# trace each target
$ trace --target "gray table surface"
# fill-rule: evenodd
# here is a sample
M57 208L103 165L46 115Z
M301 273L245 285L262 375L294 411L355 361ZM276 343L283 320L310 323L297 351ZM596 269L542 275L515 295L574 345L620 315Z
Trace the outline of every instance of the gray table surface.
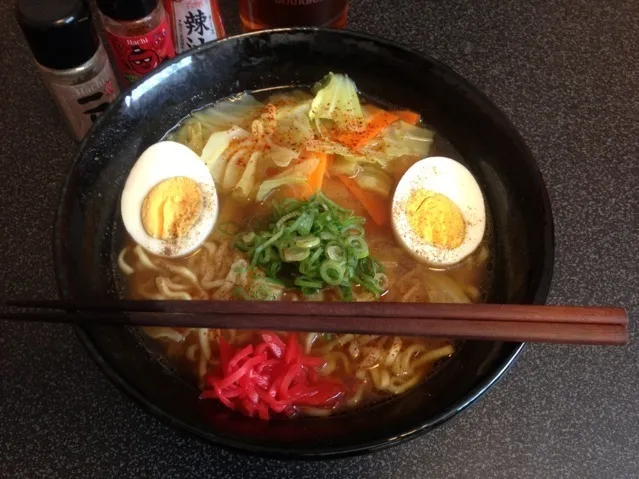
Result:
M637 270L637 159L639 139L639 9L633 0L602 2L594 0L543 1L463 0L352 0L349 28L370 32L404 43L447 63L485 92L512 120L536 155L548 186L555 216L557 253L550 303L623 305L631 311L632 342L629 347L609 348L529 345L503 381L466 412L420 439L373 455L328 462L282 462L238 455L183 436L138 408L101 374L68 326L0 323L0 477L16 478L267 477L277 478L418 477L639 478L639 349L636 326L639 288ZM13 17L10 1L0 3L0 92L0 297L55 297L51 247L52 219L59 188L77 146L69 140L54 106L35 71ZM234 1L222 2L232 31L238 31Z

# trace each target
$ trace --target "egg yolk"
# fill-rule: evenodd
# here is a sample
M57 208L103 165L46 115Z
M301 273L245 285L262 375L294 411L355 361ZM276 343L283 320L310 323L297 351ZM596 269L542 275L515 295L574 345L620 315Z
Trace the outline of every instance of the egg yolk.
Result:
M466 225L460 208L445 195L423 189L419 189L412 192L408 199L406 206L406 213L409 225L418 236L426 242L444 249L453 249L462 245L465 235Z
M174 177L165 180L153 187L144 200L142 207L142 223L146 233L155 238L165 240L184 236L198 219L203 207L203 195L198 183L187 177Z

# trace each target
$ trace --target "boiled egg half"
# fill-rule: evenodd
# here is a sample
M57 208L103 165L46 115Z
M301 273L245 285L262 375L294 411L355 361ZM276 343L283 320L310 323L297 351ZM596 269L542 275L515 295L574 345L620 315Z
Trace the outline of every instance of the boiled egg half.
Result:
M460 262L476 249L484 236L486 219L485 205L482 193L475 179L468 169L458 162L446 157L430 157L419 161L409 168L400 180L394 194L391 211L393 230L398 240L413 257L436 268L445 268Z
M186 255L194 251L202 245L211 232L217 219L219 206L215 185L208 168L192 150L180 143L169 141L162 141L151 146L141 155L134 165L126 181L121 200L121 210L124 226L134 241L152 254L169 257L177 257Z

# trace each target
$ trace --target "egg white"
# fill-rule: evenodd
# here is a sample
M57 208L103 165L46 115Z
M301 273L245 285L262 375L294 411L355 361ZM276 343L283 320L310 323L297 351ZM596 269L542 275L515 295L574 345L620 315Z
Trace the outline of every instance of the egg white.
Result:
M470 171L458 162L446 157L430 157L419 161L409 168L399 182L394 194L391 213L393 229L397 239L413 257L434 267L445 268L460 262L474 251L480 243L485 233L486 214L483 196L478 184ZM423 189L444 195L457 205L465 221L465 236L461 245L452 249L441 248L426 242L411 229L406 212L407 203L412 191Z
M213 229L218 216L219 204L215 184L207 167L191 149L176 142L165 141L154 144L145 150L134 165L126 181L121 198L121 212L124 226L134 241L152 254L163 256L177 257L189 254L201 246ZM185 236L168 241L152 237L145 231L142 221L142 205L150 190L161 182L174 177L186 177L196 182L201 189L203 197L203 207L199 218Z

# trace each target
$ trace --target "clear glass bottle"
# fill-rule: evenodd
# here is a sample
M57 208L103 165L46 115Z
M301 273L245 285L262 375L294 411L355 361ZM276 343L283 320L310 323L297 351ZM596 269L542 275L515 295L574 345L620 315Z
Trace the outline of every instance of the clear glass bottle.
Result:
M347 20L348 0L239 0L240 17L244 30L250 31L268 28L299 26L318 26L336 28L345 28Z
M175 49L167 16L160 0L97 0L97 5L101 13L106 36L111 46L118 70L124 82L128 85L133 83L157 67L166 60L175 56Z
M100 115L119 94L119 88L105 50L93 27L89 8L84 0L59 0L55 2L42 2L38 0L18 0L16 13L18 22L32 51L36 64L41 75L64 117L71 133L76 140L81 140Z

